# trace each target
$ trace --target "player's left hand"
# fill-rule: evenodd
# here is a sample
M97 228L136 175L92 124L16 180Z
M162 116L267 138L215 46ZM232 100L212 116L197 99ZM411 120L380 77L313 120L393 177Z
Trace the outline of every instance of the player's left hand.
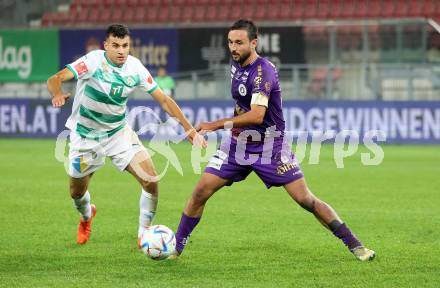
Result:
M187 132L187 136L188 140L193 146L201 148L206 148L208 145L207 141L205 139L201 134L197 133L195 129L193 129Z

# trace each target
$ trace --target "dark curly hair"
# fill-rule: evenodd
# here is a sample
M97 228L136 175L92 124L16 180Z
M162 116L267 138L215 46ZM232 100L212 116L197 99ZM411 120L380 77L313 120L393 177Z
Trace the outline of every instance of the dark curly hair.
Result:
M236 30L246 30L248 33L249 40L253 41L251 40L257 39L258 35L258 29L256 25L250 20L241 19L237 21L230 27L229 31Z
M108 27L106 31L106 39L112 36L119 38L123 38L128 35L129 37L130 33L129 29L125 26L121 24L113 24L109 26Z

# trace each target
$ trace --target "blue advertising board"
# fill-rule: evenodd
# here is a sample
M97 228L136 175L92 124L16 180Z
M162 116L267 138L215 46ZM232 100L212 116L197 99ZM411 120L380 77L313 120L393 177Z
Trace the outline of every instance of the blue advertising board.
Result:
M375 101L356 102L344 101L285 101L283 111L286 123L286 130L296 135L301 132L318 133L330 132L329 135L334 135L343 130L355 131L359 134L361 143L364 135L370 131L381 130L386 137L386 143L411 144L440 144L440 101L383 102ZM71 107L67 105L61 109L52 108L49 100L25 99L0 99L0 137L36 137L54 138L65 129L64 124L71 111ZM233 112L233 101L222 100L214 101L189 101L178 101L183 112L193 124L231 116ZM128 104L129 123L137 131L150 123L157 122L165 122L166 118L163 112L155 101L131 100ZM142 138L150 138L155 133L150 131ZM181 129L173 132L171 128L167 133L182 133Z
M131 39L131 55L138 57L145 66L154 74L159 66L163 66L167 68L168 72L172 73L176 72L177 66L178 45L177 44L177 31L174 29L130 29ZM95 49L103 49L103 43L105 39L105 29L84 29L80 30L76 29L74 30L59 30L60 52L60 64L62 69L67 64L72 62L82 56Z

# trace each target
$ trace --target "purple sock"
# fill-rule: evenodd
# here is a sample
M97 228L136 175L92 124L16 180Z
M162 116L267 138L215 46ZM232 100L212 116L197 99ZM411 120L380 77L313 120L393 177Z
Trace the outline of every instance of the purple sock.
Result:
M200 220L200 217L190 217L182 213L182 215L178 229L176 233L176 250L179 255L181 254L186 244L191 233Z
M350 251L359 246L362 246L361 242L357 239L355 235L353 235L350 229L343 222L333 233L334 235L343 241L343 243L347 246Z

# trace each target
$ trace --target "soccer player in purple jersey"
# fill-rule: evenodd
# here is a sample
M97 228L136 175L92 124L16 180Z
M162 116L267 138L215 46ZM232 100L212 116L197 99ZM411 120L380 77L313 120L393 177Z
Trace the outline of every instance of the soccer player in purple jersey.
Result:
M323 226L327 228L346 245L356 258L362 261L372 260L375 256L375 252L363 246L357 238L329 205L316 197L308 188L302 172L288 144L283 146L285 123L283 118L281 93L277 70L271 62L256 53L258 31L253 22L246 20L238 20L229 30L228 37L229 49L232 57L231 74L231 90L232 96L236 102L234 117L199 124L197 131L214 131L228 126L232 126L231 138L223 142L208 164L183 212L176 236L177 244L176 249L177 255L181 254L191 233L200 220L207 200L217 191L224 186L243 180L253 171L258 175L268 188L275 186L283 186L289 195L302 207L313 214Z

